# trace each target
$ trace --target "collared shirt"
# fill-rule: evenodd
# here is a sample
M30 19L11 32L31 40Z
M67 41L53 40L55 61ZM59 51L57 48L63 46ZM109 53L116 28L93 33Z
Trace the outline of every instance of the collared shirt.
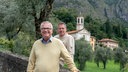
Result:
M47 40L49 41L45 41L43 37L41 41L43 42L41 43L47 44L51 42L52 42L52 36Z
M75 54L75 41L73 37L67 33L63 36L61 37L60 38L59 34L55 36L53 36L61 40L67 49L70 54L73 55Z

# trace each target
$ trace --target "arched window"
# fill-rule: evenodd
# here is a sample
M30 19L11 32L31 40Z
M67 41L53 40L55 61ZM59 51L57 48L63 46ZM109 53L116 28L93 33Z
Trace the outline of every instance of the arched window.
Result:
M78 17L77 21L78 19L78 25L80 23L80 19Z

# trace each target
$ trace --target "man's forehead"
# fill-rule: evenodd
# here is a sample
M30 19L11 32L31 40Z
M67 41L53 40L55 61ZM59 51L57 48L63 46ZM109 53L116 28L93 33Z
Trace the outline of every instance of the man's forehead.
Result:
M44 26L42 27L46 26L50 26L51 28L51 24L43 24L40 26Z
M65 25L61 24L63 25L57 25L60 27L65 27Z

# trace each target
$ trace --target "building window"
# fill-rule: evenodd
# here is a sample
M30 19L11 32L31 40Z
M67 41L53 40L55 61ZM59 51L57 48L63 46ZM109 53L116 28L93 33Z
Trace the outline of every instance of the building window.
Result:
M81 23L83 23L83 19L81 17Z
M80 19L78 17L78 23L80 23Z

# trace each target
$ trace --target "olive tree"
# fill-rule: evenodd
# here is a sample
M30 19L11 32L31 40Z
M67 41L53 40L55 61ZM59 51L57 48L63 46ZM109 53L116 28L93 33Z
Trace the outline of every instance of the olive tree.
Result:
M115 55L114 58L115 63L119 63L120 65L120 70L123 69L128 62L128 57L125 53L122 48L117 48L116 50L115 48L114 55Z
M89 43L83 39L79 39L81 40L76 40L75 45L75 60L78 64L78 68L81 70L83 70L85 68L86 62L86 61L91 59L92 55L92 49Z
M106 69L107 60L112 58L112 54L113 56L112 51L110 48L108 48L101 46L97 45L96 48L95 53L94 60L98 67L99 67L99 63L102 62L104 67L102 68Z

